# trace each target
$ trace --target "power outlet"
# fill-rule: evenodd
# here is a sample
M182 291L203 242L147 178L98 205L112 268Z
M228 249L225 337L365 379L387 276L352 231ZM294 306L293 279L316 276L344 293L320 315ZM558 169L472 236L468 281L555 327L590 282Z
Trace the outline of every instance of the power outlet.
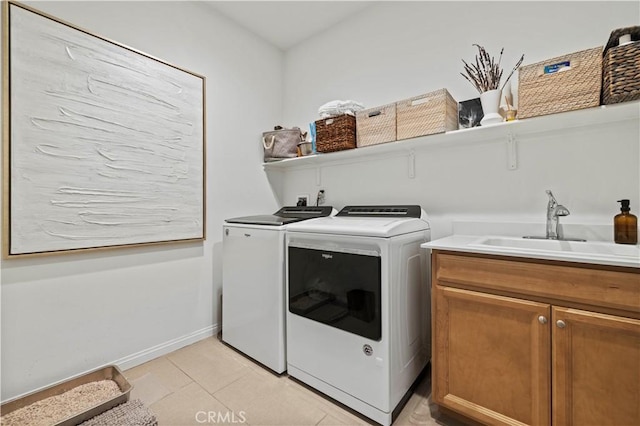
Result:
M297 195L296 200L296 206L306 206L310 205L309 202L309 196L308 194L304 194L302 195Z

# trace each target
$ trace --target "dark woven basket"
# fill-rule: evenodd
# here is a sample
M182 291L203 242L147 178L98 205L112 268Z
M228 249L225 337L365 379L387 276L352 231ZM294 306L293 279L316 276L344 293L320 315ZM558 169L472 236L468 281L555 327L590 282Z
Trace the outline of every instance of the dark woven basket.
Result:
M605 48L603 60L602 89L602 105L610 104L635 100L640 99L640 26L621 28L613 31ZM625 34L630 34L632 43L624 45L618 45L618 38Z
M356 117L347 114L315 121L316 129L316 151L324 153L356 148Z

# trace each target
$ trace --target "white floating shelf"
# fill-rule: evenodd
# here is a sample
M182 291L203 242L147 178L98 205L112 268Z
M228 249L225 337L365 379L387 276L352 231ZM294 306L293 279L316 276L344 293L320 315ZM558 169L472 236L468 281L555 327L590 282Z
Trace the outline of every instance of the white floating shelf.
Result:
M640 102L635 101L625 103L602 106L586 109L501 123L485 127L477 127L381 144L324 154L319 154L267 163L262 164L266 171L317 167L325 165L333 165L366 161L372 157L408 155L417 150L428 149L433 146L443 144L452 144L459 145L489 141L504 142L513 137L521 138L525 136L553 132L571 131L573 129L595 127L629 121L634 121L640 122Z

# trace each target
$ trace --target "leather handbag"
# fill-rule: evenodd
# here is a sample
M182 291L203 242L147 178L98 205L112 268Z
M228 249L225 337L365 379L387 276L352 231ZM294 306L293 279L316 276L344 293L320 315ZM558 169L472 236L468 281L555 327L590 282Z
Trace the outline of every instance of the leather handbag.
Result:
M294 127L290 129L286 129L279 126L275 126L273 131L263 132L262 142L264 150L264 161L267 162L275 161L287 158L298 157L298 144L304 140L304 135L298 127Z

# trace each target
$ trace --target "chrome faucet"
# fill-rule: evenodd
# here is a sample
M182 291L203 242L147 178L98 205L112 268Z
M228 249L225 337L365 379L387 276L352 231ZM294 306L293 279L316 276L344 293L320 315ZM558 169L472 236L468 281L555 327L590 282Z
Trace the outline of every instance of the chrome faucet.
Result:
M547 207L546 228L546 238L555 240L559 239L559 216L566 216L570 214L569 210L562 205L558 204L555 198L550 190L545 190L549 198Z

